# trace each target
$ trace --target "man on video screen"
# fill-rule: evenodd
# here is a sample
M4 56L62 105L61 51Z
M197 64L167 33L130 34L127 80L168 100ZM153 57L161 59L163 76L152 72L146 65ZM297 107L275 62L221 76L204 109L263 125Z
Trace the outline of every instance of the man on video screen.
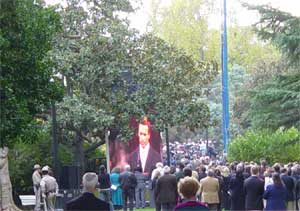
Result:
M138 128L138 142L139 144L137 148L129 155L128 162L132 168L133 170L137 167L141 167L144 173L150 173L152 169L155 165L157 162L161 162L161 155L150 145L151 131L151 124L145 117L143 121L139 123Z

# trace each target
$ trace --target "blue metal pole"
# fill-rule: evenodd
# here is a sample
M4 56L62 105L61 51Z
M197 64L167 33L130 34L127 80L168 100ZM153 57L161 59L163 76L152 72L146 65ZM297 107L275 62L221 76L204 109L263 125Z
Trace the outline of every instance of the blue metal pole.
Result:
M228 88L228 84L227 63L227 23L226 19L227 14L226 10L226 0L223 0L223 22L222 43L222 129L223 139L224 149L224 153L227 153L229 138L229 105Z

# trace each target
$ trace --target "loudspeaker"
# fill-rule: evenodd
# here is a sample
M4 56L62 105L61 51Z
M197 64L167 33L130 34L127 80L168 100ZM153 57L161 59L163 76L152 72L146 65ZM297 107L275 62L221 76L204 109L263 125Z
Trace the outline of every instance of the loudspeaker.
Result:
M61 188L64 189L79 189L80 185L80 170L79 166L64 166L62 167L61 182Z

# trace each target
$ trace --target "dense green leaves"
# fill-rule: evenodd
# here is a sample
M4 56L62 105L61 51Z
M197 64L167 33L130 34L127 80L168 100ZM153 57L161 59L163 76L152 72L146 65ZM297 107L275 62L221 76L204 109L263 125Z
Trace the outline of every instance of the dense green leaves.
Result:
M253 126L260 128L269 128L276 129L282 126L288 128L294 126L299 128L300 122L300 109L299 105L300 93L300 74L280 75L260 85L253 90L252 93L250 112L249 116L251 116Z
M56 99L59 95L59 89L56 83L50 83L50 78L52 74L51 61L47 58L47 53L52 47L51 42L56 33L60 28L59 15L51 8L43 8L41 4L30 0L21 1L19 0L3 0L1 3L1 32L0 36L1 54L1 74L0 78L1 88L1 122L0 131L2 144L7 145L15 138L19 135L26 137L27 130L29 133L26 139L33 139L34 130L29 130L35 123L31 123L35 114L41 111L43 105L47 105L51 100Z
M243 136L239 136L235 139L232 142L229 146L229 152L228 157L229 161L254 161L259 162L260 158L265 158L269 163L273 163L278 162L287 163L293 161L298 161L300 158L300 131L294 128L291 128L287 130L279 129L274 132L269 130L265 130L249 131Z
M59 122L62 128L81 134L82 138L91 142L103 139L106 130L117 127L124 140L128 139L133 132L129 129L129 121L132 114L137 118L147 115L150 119L155 120L156 126L161 129L169 125L176 125L183 124L192 129L205 126L209 115L207 107L204 102L196 99L204 94L202 89L213 77L217 69L216 64L201 63L194 61L192 57L179 50L162 40L150 34L141 36L129 28L127 20L111 14L117 14L121 11L126 12L131 11L127 4L116 6L117 2L101 1L102 6L89 4L88 15L77 1L69 1L68 7L61 11L64 28L63 36L58 39L56 48L51 53L56 65L56 71L63 75L67 82L68 95L58 106ZM74 34L79 36L74 38ZM190 121L194 117L198 118Z
M258 70L252 79L259 79L254 82L255 86L249 92L251 106L247 117L251 120L251 126L258 128L267 128L276 129L282 126L288 128L293 126L299 128L300 114L299 100L300 86L300 73L298 63L300 59L299 55L300 43L300 18L291 16L290 14L265 6L248 6L249 8L258 10L262 17L256 26L256 30L262 39L269 40L280 49L285 57L285 63L289 63L289 66L283 63L283 65L274 65L270 68L263 67L264 71ZM275 69L279 67L279 71Z

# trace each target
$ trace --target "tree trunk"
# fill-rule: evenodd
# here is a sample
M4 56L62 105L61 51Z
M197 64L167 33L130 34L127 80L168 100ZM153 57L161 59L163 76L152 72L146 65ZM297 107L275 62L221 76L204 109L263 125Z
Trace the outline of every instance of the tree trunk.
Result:
M84 170L85 172L84 157L83 140L79 134L76 135L75 146L75 165L78 166L79 166L80 172L80 179L83 175Z
M6 147L2 148L0 148L0 210L3 211L21 211L14 203L12 195L12 187L9 175L8 164L8 148Z

